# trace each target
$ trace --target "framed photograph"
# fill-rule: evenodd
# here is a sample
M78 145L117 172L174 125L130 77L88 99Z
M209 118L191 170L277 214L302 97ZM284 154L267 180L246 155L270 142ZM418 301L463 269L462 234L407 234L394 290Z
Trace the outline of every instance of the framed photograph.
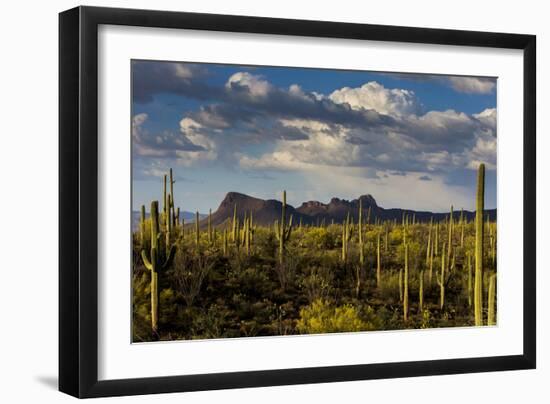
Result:
M535 77L536 37L525 35L157 11L80 7L60 13L60 152L59 389L78 398L328 382L536 368Z

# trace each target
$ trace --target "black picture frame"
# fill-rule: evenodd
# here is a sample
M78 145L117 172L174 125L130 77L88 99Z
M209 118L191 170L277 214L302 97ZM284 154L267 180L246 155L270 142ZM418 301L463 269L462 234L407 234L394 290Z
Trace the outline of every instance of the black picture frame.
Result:
M530 35L463 31L285 19L109 8L78 7L59 14L59 214L59 390L79 398L284 385L495 371L535 368L536 364L536 121L536 36ZM523 51L524 68L523 111L523 179L524 183L523 198L523 355L472 358L272 370L99 381L98 376L98 167L98 28L99 24L283 35L465 46L518 49Z

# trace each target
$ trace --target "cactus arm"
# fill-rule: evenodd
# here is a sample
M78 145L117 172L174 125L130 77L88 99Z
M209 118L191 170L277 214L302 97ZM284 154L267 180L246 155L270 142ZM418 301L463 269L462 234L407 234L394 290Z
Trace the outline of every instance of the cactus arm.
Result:
M169 253L164 264L162 266L162 270L165 270L170 266L174 259L177 248L176 245L172 245L169 251Z
M280 237L279 235L280 231L280 226L278 220L275 220L274 224L275 230L275 235L277 240L279 241Z
M145 267L149 270L151 271L153 270L153 266L151 262L148 258L145 250L142 250L141 252L141 256Z
M286 240L284 241L288 241L290 237L292 232L293 220L293 215L291 215L290 218L289 222L288 227L286 230L286 237L285 235Z

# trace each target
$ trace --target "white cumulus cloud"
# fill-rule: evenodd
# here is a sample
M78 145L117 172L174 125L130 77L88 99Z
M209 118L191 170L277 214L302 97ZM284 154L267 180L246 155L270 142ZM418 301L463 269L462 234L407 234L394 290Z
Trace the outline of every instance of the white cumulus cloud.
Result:
M419 113L421 106L413 91L402 89L389 89L375 81L371 81L357 88L345 87L337 90L330 94L329 99L338 104L348 103L351 108L357 110L368 109L372 109L381 114L388 115L399 116Z
M226 89L230 91L235 89L242 90L246 90L251 97L256 98L262 98L267 96L271 88L271 84L259 76L251 74L247 72L237 72L232 75L228 80L225 85Z
M449 77L448 79L453 89L459 92L465 93L480 94L486 94L491 93L496 86L496 80L492 79L485 78L467 77L461 77L455 76L453 77Z

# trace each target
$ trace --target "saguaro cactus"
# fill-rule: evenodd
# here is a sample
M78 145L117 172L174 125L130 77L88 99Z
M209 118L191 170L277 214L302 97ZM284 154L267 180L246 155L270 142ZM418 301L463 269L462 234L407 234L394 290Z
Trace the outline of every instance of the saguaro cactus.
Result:
M170 197L169 212L171 209L171 212L170 219L172 223L172 227L176 227L176 214L175 210L174 191L174 183L176 182L173 178L173 171L171 167L169 170L170 192Z
M158 338L158 272L166 270L170 265L174 257L176 250L176 245L171 246L165 260L162 260L160 256L159 245L160 234L159 230L158 201L153 201L151 204L151 245L149 257L144 249L141 252L141 256L145 266L151 273L151 321L153 338Z
M474 291L474 313L475 325L479 326L483 325L483 242L484 237L483 230L484 194L485 170L485 164L480 164L478 171L477 185L476 206L475 228L476 232L475 239L475 268Z
M428 230L427 251L426 249L426 266L430 265L429 264L430 255L431 245L431 237L432 233L433 217L430 222L430 224Z
M445 257L445 243L443 243L443 246L441 256L441 269L440 274L437 278L437 282L440 287L440 309L443 309L444 305L445 297L445 274L446 270Z
M464 236L465 220L463 210L463 208L461 208L460 221L461 230L460 241L460 247L463 248L464 246Z
M359 199L359 203L358 228L358 240L360 255L360 264L362 268L364 264L364 241L363 234L362 207L362 199ZM370 208L369 206L369 210L370 212Z
M278 253L279 259L279 263L282 265L284 261L284 257L285 245L289 240L291 235L292 229L292 224L293 216L291 215L287 226L286 219L286 190L283 190L283 196L281 218L281 222L276 224L276 237L279 242L279 249Z
M237 215L237 206L235 203L234 208L232 224L232 242L236 245L238 245L238 233L239 227Z
M342 253L341 258L343 262L346 262L347 260L349 249L349 241L351 241L352 233L352 226L350 222L350 216L349 211L346 218L342 225Z
M211 245L213 241L212 222L212 211L210 208L208 218L208 241Z
M437 257L439 253L439 231L440 233L439 225L439 221L437 221L435 227L435 236L434 255Z
M381 284L381 255L380 246L381 236L380 232L378 232L377 239L377 267L376 274L377 284L377 288L380 288Z
M242 236L243 244L245 248L246 254L249 255L251 251L251 216L247 218L245 214L245 217L242 232L243 232Z
M222 241L223 255L226 256L228 252L228 230L226 229L224 229L222 234L223 238Z
M196 211L195 226L195 239L197 250L200 246L200 225L199 221L200 221L199 217L199 213L200 212Z
M409 305L407 304L409 303L408 298L409 294L408 285L408 244L405 244L405 251L404 256L405 254L404 267L404 277L403 284L404 282L403 289L404 289L403 294L403 318L405 322L408 320Z
M424 293L424 271L422 268L419 273L419 299L418 312L422 314L423 309Z
M433 264L434 252L436 248L434 244L434 242L432 242L430 246L429 268L429 275L428 273L429 279L428 277L430 285L432 284L433 274Z
M167 196L167 203L168 209L165 222L166 227L165 230L165 243L166 251L167 255L170 247L171 239L172 225L171 227L172 221L170 212L171 212L170 206L171 204L171 196L169 193Z
M403 300L403 268L404 267L400 266L398 275L399 291L399 297L401 303Z
M468 306L471 307L472 303L472 273L471 258L471 254L469 251L467 254L467 259L468 279L467 287L468 301Z
M489 278L488 299L488 316L487 325L496 325L496 313L495 306L496 284L496 273L492 273Z
M141 206L140 223L140 244L142 248L144 247L145 233L146 231L145 226L145 219L146 215L145 210L145 206L143 205Z
M451 204L451 207L448 225L448 231L447 252L447 260L446 260L448 268L446 269L449 269L451 264L451 254L453 249L453 245L452 241L453 237L453 207Z

